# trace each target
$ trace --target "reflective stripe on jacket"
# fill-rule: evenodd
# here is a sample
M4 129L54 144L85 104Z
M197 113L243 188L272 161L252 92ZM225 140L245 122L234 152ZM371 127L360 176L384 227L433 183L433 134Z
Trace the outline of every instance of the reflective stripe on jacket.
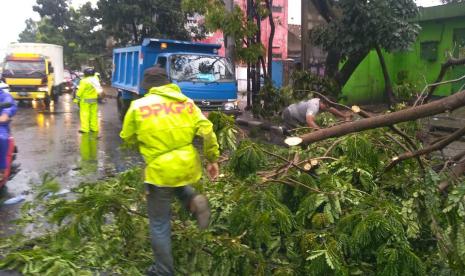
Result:
M204 156L210 162L216 162L219 155L219 148L212 124L202 113L192 100L182 94L180 88L174 84L170 84L150 89L146 96L132 102L130 107L126 114L120 136L124 140L129 143L137 143L146 163L145 176L146 182L159 186L177 187L195 183L200 179L202 172L200 157L192 142L196 135L203 137L204 141Z
M95 82L99 83L98 82L98 80L94 77L90 76L92 77L86 77L80 80L79 85L79 87L76 94L76 98L80 100L97 99L98 97L98 87L96 87Z

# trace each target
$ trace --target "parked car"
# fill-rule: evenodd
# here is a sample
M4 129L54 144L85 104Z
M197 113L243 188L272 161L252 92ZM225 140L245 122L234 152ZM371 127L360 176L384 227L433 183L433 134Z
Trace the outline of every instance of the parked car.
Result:
M73 81L72 75L70 71L68 70L64 70L64 77L62 85L62 90L61 88L62 93L66 93L73 94L74 92L75 87Z

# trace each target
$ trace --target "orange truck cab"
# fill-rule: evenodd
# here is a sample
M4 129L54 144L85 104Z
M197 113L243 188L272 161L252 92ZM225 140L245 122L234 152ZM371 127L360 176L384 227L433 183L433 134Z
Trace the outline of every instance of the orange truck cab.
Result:
M3 81L9 85L11 94L15 100L43 100L46 104L50 103L51 99L55 97L53 88L54 78L54 71L49 59L39 54L21 53L14 53L6 56L4 63L2 77Z

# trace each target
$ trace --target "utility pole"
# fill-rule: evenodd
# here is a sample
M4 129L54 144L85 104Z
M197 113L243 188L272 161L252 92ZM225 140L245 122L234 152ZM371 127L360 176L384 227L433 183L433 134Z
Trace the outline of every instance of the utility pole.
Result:
M235 44L234 37L230 36L225 36L224 38L225 52L225 56L232 62L233 66L233 72L235 76L235 58L234 54L235 50ZM234 0L224 0L225 8L227 13L232 13L234 8Z
M252 107L252 88L251 84L252 76L252 65L249 61L247 64L247 108L249 111ZM249 22L249 23L253 21L253 14L252 9L253 1L251 0L247 0L247 8L246 6L247 12L247 22ZM250 38L247 38L247 44L251 46L252 41Z
M308 11L309 3L307 3L311 0L301 0L301 60L302 70L305 70L304 71L308 69L308 57L307 44L309 39L308 34Z

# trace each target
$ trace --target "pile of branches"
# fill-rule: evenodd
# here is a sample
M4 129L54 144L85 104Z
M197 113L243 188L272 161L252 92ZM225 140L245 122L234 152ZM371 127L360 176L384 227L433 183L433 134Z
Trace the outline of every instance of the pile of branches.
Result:
M382 128L324 140L305 147L286 148L258 143L245 138L238 142L232 137L238 134L230 120L223 120L221 115L215 115L216 129L223 142L222 175L215 183L205 179L194 186L208 196L212 210L212 220L208 231L199 231L191 217L177 203L174 208L173 231L173 246L177 274L184 275L425 275L458 275L465 270L465 207L462 200L465 193L464 185L450 185L447 197L437 191L443 180L449 181L447 170L435 171L442 159L422 159L422 167L415 158L406 160L386 171L394 156L405 150L403 143L392 143L392 138L402 140L401 136ZM108 179L94 183L84 183L74 190L72 196L65 198L54 194L57 184L48 180L42 185L34 202L25 205L19 225L46 225L45 232L35 237L18 234L1 241L0 253L3 257L0 261L1 268L20 271L25 275L98 275L103 273L121 275L143 275L152 260L141 169L134 169ZM417 125L399 125L409 137L418 130Z

